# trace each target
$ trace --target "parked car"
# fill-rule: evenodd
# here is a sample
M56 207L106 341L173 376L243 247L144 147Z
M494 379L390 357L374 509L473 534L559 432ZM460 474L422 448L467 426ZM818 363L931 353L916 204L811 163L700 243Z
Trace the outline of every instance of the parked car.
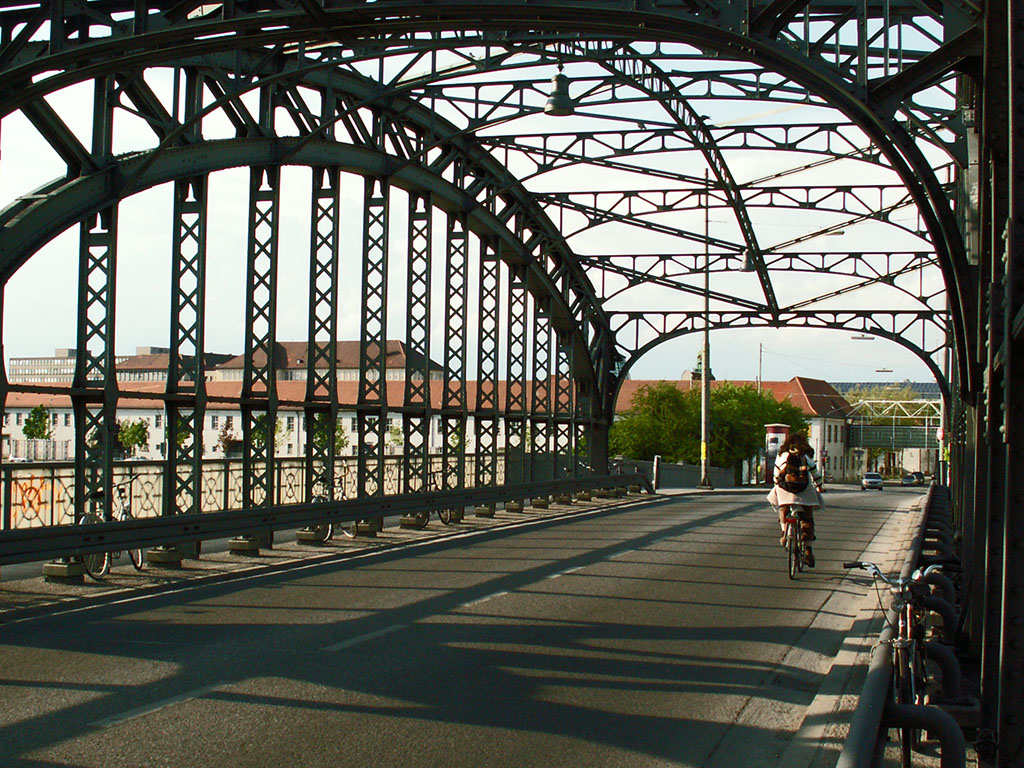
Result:
M862 490L873 489L882 490L884 486L883 478L878 472L867 472L862 476L861 486Z
M906 486L923 486L927 480L923 473L918 471L909 473L904 476L901 481L901 485Z

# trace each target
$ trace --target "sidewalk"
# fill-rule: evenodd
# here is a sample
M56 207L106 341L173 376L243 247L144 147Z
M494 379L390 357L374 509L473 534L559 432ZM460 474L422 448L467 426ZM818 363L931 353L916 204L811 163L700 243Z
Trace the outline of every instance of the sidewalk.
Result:
M115 560L107 577L98 583L86 576L81 584L48 583L41 574L35 578L0 581L0 624L49 613L72 610L135 596L180 590L196 585L226 581L270 570L283 570L356 557L369 553L468 536L484 531L512 527L540 520L555 520L582 512L615 507L654 497L638 494L628 494L620 498L577 500L570 504L551 503L549 508L524 507L521 513L498 508L492 517L479 517L469 511L460 523L445 527L433 514L428 526L421 530L401 528L397 519L374 537L362 535L350 540L339 534L324 546L309 546L296 543L293 530L276 532L273 549L262 549L257 558L234 555L227 551L202 554L200 559L185 559L177 570L146 565L141 572L135 571L125 553Z

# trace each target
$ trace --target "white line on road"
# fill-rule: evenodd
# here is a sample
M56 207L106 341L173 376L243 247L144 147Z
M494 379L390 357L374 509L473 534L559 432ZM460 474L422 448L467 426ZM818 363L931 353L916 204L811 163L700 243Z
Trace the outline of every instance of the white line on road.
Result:
M492 599L498 597L508 594L508 591L500 591L475 600L464 603L458 607L463 608L474 606Z
M169 706L188 700L200 697L229 684L223 681L210 685L195 689L140 707L96 721L92 725L96 727L105 728L158 711Z
M323 648L321 650L327 652L333 652L343 650L354 646L368 640L383 636L404 628L407 625L394 625L351 638Z

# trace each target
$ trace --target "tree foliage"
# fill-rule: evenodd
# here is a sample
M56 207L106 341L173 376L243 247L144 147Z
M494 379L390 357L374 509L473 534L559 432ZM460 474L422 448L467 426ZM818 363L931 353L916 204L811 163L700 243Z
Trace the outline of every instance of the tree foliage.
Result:
M313 428L311 439L317 447L323 449L327 444L330 437L330 415L326 413L318 413L313 420ZM343 426L340 416L335 423L334 432L334 445L335 455L340 455L349 446L349 438Z
M149 444L149 425L147 419L141 418L136 420L124 420L119 422L118 435L118 440L123 448L126 456L130 456L134 454L136 448Z
M50 439L52 435L50 424L50 415L48 410L42 405L37 405L30 412L26 418L22 429L24 438L34 440L43 440Z
M612 454L640 460L650 460L657 454L669 461L695 464L700 462L701 416L700 388L696 387L688 391L681 391L671 381L642 386L634 396L631 410L616 419L610 430L609 445ZM710 395L710 430L708 451L711 463L716 466L737 467L764 447L764 425L768 423L786 423L793 430L806 429L807 421L800 409L788 401L778 402L770 394L758 391L751 385L738 386L728 382L723 382L712 388Z

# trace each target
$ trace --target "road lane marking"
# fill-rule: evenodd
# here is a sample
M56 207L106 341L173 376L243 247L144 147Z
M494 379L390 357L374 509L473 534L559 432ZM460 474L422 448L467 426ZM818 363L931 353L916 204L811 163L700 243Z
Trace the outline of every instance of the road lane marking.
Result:
M500 591L475 600L464 603L458 607L463 608L474 606L500 596L507 595L509 591Z
M107 728L140 717L147 715L181 702L201 697L220 688L229 684L223 681L211 685L198 688L140 707L96 721L92 725L96 727Z
M380 637L394 632L404 628L407 625L393 625L361 635L357 636L323 648L320 651L333 652L343 650L354 646L366 641Z

